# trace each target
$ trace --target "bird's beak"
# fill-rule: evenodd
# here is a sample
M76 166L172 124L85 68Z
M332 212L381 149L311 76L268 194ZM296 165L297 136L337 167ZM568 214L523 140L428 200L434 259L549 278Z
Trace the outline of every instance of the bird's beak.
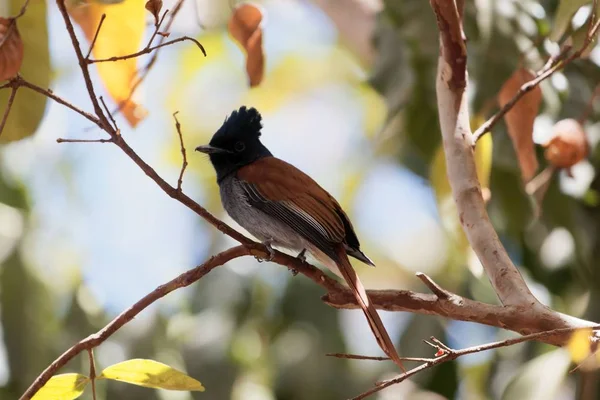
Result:
M196 147L196 149L194 150L207 154L218 154L231 153L227 150L226 150L216 147L208 145L203 145Z

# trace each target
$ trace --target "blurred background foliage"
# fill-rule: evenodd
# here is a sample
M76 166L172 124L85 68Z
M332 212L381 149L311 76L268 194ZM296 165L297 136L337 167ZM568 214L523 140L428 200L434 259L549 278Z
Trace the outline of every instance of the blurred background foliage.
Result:
M208 51L206 59L191 43L165 48L136 97L149 114L132 130L122 116L117 117L122 133L143 157L174 184L180 168L180 151L171 114L178 110L187 149L207 141L230 111L245 103L264 113L264 141L277 155L304 169L335 195L352 216L364 248L379 266L375 270L356 266L368 287L425 290L413 273L425 271L450 290L481 301L498 302L481 267L468 246L457 221L446 178L436 109L435 78L438 48L436 23L428 1L328 0L261 0L267 15L264 25L265 76L260 86L248 89L243 54L225 30L234 3L220 0L185 0L170 36L194 35ZM20 90L2 141L26 138L0 147L0 399L16 399L46 365L74 342L101 328L116 314L155 287L233 243L165 195L111 145L58 145L56 137L95 137L101 133L72 112L33 93ZM321 303L322 289L276 265L241 259L219 268L193 286L159 301L96 350L99 368L134 357L152 358L185 371L205 384L206 393L165 392L114 383L98 385L100 399L339 399L353 396L395 371L392 364L327 358L327 352L380 353L360 312L334 310ZM534 202L524 191L513 148L502 122L477 147L479 177L490 192L489 213L506 247L542 303L569 314L600 322L600 238L598 120L600 112L592 97L600 80L600 47L594 46L588 54L542 84L544 102L534 127L535 142L544 144L556 120L583 116L592 154L572 169L572 176L562 171L553 176L537 219ZM504 81L521 65L537 71L562 42L580 43L591 8L591 0L466 0L464 23L468 43L472 123L475 128L497 109L496 96ZM565 351L533 342L449 362L375 396L380 399L543 399L598 398L596 372L568 374L569 356ZM26 46L22 75L89 110L89 102L63 22L53 2L33 0L19 27ZM457 348L510 337L512 333L484 326L416 315L382 313L404 356L432 356L422 339L433 335ZM213 171L207 160L191 152L183 189L211 211L231 223L220 207ZM15 15L22 2L0 0L2 15ZM74 360L64 371L87 372L87 358ZM152 31L152 17L147 13L147 37ZM5 108L8 92L0 91L0 102ZM102 91L101 77L94 71L94 80Z

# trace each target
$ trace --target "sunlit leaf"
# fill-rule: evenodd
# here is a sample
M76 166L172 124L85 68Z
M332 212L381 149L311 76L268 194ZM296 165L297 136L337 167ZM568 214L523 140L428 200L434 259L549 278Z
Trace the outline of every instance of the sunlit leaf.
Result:
M17 21L13 18L8 18L10 19L0 17L0 81L9 79L16 76L22 64L24 48L17 26Z
M86 386L90 381L89 377L76 373L67 373L53 376L33 397L32 400L72 400L78 398L83 392Z
M48 46L48 39L46 5L46 1L31 1L28 6L26 13L18 19L20 36L23 43L24 51L23 61L19 72L23 78L39 86L47 88L50 81L50 64ZM44 114L47 98L37 93L27 89L21 88L17 93L3 132L0 136L0 143L18 140L34 134ZM12 0L8 2L7 14L16 16L23 4L23 0ZM11 91L7 89L0 91L0 113L4 111Z
M581 6L588 4L592 4L592 0L561 0L554 16L554 24L548 39L554 41L558 41L569 27L573 16Z
M533 138L533 125L542 101L542 95L540 87L536 86L526 94L508 111L504 117L518 160L524 182L528 182L535 174L538 168L538 163L535 152ZM535 74L524 68L520 68L514 72L510 78L504 83L498 95L498 102L501 107L505 106L514 96L523 84L535 78Z
M93 49L93 55L95 59L103 59L131 54L140 50L144 34L146 13L144 0L128 0L115 4L106 4L90 0L85 0L71 4L69 12L85 33L86 38L91 42L97 30L102 15L106 13L106 18L102 26ZM130 100L132 87L138 79L137 70L137 58L130 58L125 60L97 63L98 72L108 92L114 101L121 107L121 111L131 126L135 126L144 118L146 111L131 98Z
M591 354L590 339L592 333L592 329L582 329L574 332L570 339L568 343L567 348L571 356L572 361L577 364L582 362Z
M143 359L131 359L111 366L104 369L98 379L110 379L125 382L136 385L153 388L172 390L199 391L204 391L205 389L200 382L177 370L167 365L153 360Z
M250 85L252 87L259 85L263 79L265 62L262 41L263 30L262 27L264 19L263 15L264 11L261 7L248 3L244 3L237 6L234 10L228 24L228 30L231 35L240 45L246 53L246 69Z

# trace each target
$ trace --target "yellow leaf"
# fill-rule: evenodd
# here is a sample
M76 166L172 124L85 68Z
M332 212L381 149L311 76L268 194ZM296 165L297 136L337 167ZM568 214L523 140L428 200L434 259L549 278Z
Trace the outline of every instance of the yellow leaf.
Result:
M592 334L592 329L582 329L574 332L569 341L567 347L568 350L574 363L579 364L583 362L589 356L591 351L590 342L590 337Z
M86 376L75 373L68 373L54 376L33 396L32 400L72 400L78 398L83 392L90 379Z
M106 368L97 379L110 379L125 382L136 385L153 388L172 390L201 391L205 390L200 382L177 370L169 366L153 360L143 359L132 359L111 366Z
M83 0L71 4L69 12L85 33L86 38L91 42L97 30L102 15L107 14L102 26L93 49L93 55L95 59L103 59L131 54L140 50L145 27L145 0L125 0L119 3L103 3L92 0ZM114 101L121 107L121 111L131 126L134 126L145 117L146 112L143 108L130 98L132 88L138 79L137 70L137 57L113 62L104 62L95 64L106 89Z
M24 51L24 57L19 72L23 78L39 86L48 88L50 80L50 63L49 58L46 1L31 1L28 6L26 13L18 19L20 37L23 43ZM0 138L0 143L4 143L22 139L34 134L44 114L47 98L29 89L21 88L17 93L5 126ZM20 10L24 2L20 0L12 0L1 3L9 7L3 8L7 15L16 15ZM0 112L3 113L7 105L11 89L0 90Z

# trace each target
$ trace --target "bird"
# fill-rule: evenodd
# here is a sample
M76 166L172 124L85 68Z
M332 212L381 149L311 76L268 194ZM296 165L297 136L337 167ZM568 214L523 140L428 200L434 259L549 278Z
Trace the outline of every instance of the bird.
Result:
M310 177L294 166L274 156L261 141L262 117L256 108L241 107L230 114L212 137L209 144L196 147L196 151L207 154L215 170L222 205L231 218L266 246L272 258L274 254L273 246L299 252L297 257L304 261L306 251L346 282L364 313L377 342L386 355L405 372L402 362L384 325L348 257L353 257L372 267L376 265L361 251L359 241L349 218L335 198Z

